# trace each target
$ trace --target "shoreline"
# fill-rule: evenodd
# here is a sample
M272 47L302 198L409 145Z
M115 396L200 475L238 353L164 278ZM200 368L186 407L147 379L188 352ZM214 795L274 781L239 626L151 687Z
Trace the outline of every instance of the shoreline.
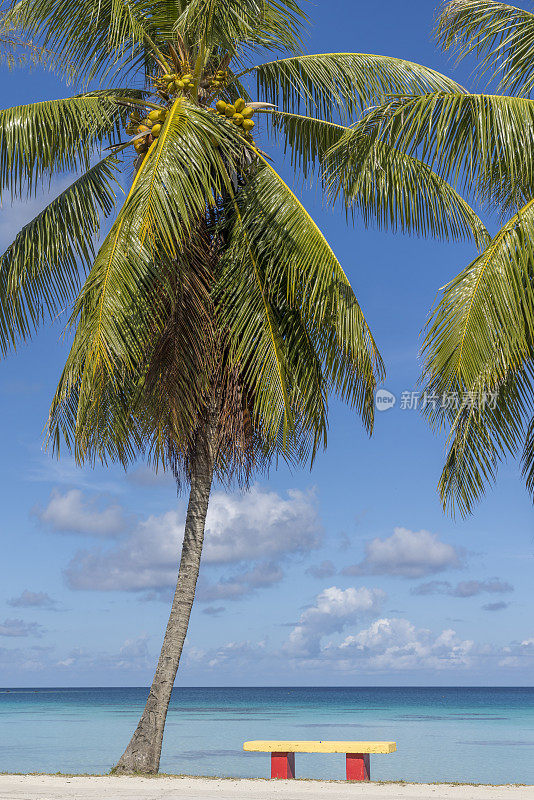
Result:
M534 800L534 785L516 784L493 785L448 782L416 783L405 781L376 781L357 783L305 779L281 780L238 778L198 777L179 775L130 776L45 774L41 773L30 774L0 773L0 800L102 800L102 796L109 800L202 800L307 800L347 800L355 796L367 800L441 800Z
M4 778L38 778L42 777L62 779L85 778L136 779L149 781L167 779L171 780L212 781L246 781L270 783L274 779L257 777L253 778L234 776L195 775L183 773L168 773L125 775L116 775L112 773L83 773L43 772L12 772L0 771L0 779ZM474 781L458 781L450 780L424 781L396 779L387 780L373 779L369 783L374 785L447 786L491 787L495 788L504 787L519 787L534 788L534 784L527 784L518 782L498 783L485 783ZM297 782L346 785L346 780L316 778L296 777L290 781ZM353 782L349 785L359 785Z

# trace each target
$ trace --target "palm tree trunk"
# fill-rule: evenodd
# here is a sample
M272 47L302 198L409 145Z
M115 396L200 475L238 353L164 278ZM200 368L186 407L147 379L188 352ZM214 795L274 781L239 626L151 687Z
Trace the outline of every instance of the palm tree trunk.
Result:
M125 751L113 771L117 774L141 773L153 774L158 772L167 711L188 627L200 565L203 543L205 523L213 476L215 456L215 423L211 420L205 427L194 465L192 466L191 485L177 585L166 631L157 667L146 705L137 727Z

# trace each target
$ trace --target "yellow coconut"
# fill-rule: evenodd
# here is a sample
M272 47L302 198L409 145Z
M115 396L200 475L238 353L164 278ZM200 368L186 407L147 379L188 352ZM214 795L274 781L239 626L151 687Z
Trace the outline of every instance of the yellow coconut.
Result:
M226 102L222 100L218 100L216 103L216 108L218 112L222 114L225 113L226 106L227 106Z
M233 116L236 112L235 106L231 104L227 104L225 108L224 112L227 117L233 117Z
M154 125L151 132L152 136L156 138L159 136L161 129L162 125L158 123Z
M246 106L248 107L244 107L241 111L242 114L245 119L249 119L253 116L254 110L253 108Z
M233 123L236 125L240 125L244 122L243 117L240 113L235 113L232 118Z
M235 102L234 104L237 112L242 112L245 107L246 104L244 99L242 98L238 98Z
M243 120L242 126L244 130L248 132L249 131L253 129L255 124L253 120L244 118L246 119Z

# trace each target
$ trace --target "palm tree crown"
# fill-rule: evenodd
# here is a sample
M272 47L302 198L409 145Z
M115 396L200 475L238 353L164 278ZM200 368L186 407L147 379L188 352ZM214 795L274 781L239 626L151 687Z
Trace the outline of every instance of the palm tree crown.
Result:
M433 71L398 59L357 54L303 55L300 34L304 17L297 4L242 0L223 5L210 1L77 3L74 9L66 0L20 0L6 19L56 55L65 75L98 82L99 88L64 99L2 111L1 180L14 194L34 189L53 173L81 169L82 175L25 228L2 258L0 274L4 313L0 323L2 349L29 335L45 314L53 315L76 297L71 323L78 328L54 404L51 423L57 445L62 432L81 458L97 455L129 460L149 438L153 454L164 460L170 441L179 442L171 458L187 453L187 439L204 407L206 381L222 364L233 409L224 408L233 451L237 424L241 429L242 451L248 449L245 420L250 418L266 452L289 451L289 441L313 454L326 434L327 391L335 390L359 410L367 427L372 424L372 392L382 369L378 353L346 276L320 231L252 138L253 116L264 118L266 130L282 134L295 162L307 174L344 130L335 120L350 119L384 93L450 88L451 82ZM136 149L135 175L126 200L96 255L92 246L102 217L113 212L120 173L130 171L130 148ZM150 387L156 416L145 401L134 429L123 420ZM180 318L199 321L195 348L179 325ZM287 56L255 66L256 53L285 50ZM91 270L79 295L77 264L81 262ZM255 77L258 101L252 102L243 79ZM463 208L454 208L452 225L465 225ZM105 147L111 152L95 163L94 154Z

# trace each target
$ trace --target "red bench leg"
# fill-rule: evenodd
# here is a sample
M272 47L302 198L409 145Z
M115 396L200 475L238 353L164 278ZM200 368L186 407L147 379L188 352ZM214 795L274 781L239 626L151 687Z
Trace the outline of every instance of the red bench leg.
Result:
M271 752L271 778L291 779L295 777L295 753L277 752Z
M360 754L346 753L346 776L348 781L370 781L370 756L368 753L364 754Z

